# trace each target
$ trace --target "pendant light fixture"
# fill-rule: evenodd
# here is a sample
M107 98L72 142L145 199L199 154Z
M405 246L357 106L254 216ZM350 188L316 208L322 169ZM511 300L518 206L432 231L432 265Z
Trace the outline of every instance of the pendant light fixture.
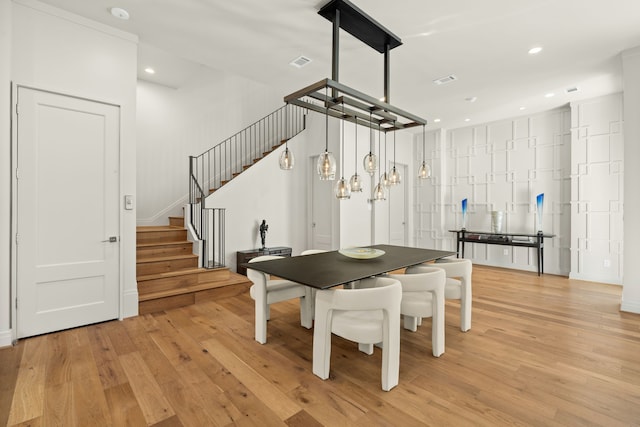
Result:
M287 109L285 109L285 133L284 131L285 137L285 150L281 154L279 161L279 165L282 170L292 170L294 165L295 160L292 152L288 148L288 142L289 138L287 133L288 127L288 116Z
M423 145L422 149L423 159L422 164L419 169L418 172L418 178L422 179L426 179L430 178L431 174L431 170L430 166L426 164L426 155L425 132L425 127L423 124Z
M359 175L357 173L358 154L357 153L357 118L354 122L355 134L355 153L354 158L355 162L354 175L350 179L349 185L352 193L358 192L362 192L362 182Z
M385 188L389 188L390 184L387 172L387 134L385 131L385 142L384 147L385 145L384 160L384 171L380 178L380 182ZM382 160L382 153L380 156ZM382 166L381 169L382 171Z
M363 160L363 164L365 171L371 176L373 176L377 169L377 160L376 156L373 152L374 148L374 139L373 128L371 128L370 137L370 150L369 154L365 156ZM370 124L372 120L372 114L370 111Z
M344 111L344 103L342 104L341 137L341 176L340 180L336 184L334 189L336 197L341 200L350 199L351 193L350 185L347 182L344 177L344 137L344 124L345 120Z
M396 167L396 139L395 132L397 131L394 131L394 165L389 175L389 181L390 185L397 185L401 183L401 176ZM394 125L395 127L395 122Z
M328 130L329 108L329 101L327 100L326 103L326 118L325 125L326 131L325 152L318 157L317 166L317 172L321 180L335 180L336 162L334 156L328 150L328 143L329 137ZM328 99L328 91L326 91L326 98Z
M386 195L384 186L379 181L378 183L374 189L373 194L373 200L376 201L381 201L386 200ZM380 145L380 140L378 141L379 145L379 149L378 151L379 155L381 154Z

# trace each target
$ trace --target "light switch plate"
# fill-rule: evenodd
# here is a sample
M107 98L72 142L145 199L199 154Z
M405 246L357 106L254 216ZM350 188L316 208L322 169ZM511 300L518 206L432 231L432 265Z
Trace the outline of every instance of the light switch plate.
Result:
M125 195L125 210L133 210L133 196L131 195Z

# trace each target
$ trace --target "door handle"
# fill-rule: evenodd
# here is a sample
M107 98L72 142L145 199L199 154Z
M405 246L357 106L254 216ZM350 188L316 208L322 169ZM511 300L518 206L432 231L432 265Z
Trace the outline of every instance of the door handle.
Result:
M103 242L109 242L114 243L112 242L117 242L118 240L117 236L111 236L106 240L100 241Z

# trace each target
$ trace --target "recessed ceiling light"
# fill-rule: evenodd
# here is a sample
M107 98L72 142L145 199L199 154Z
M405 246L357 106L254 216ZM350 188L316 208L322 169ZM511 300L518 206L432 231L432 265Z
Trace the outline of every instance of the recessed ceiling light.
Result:
M310 58L301 55L295 59L290 62L290 65L295 66L293 67L301 68L305 66L312 61Z
M434 123L438 123L442 120L438 118L437 118L433 120Z
M550 98L555 96L555 93L548 93L544 95L546 98Z
M110 9L111 14L115 17L124 20L128 20L130 16L128 12L125 9L117 7L114 7Z
M149 67L148 67L144 69L145 72L149 74L155 74L155 70L153 68Z
M470 118L465 118L464 120L465 122L469 122L470 120Z
M521 111L526 109L526 107L525 106L521 106L520 105L519 110L521 110Z
M474 97L469 97L465 98L465 100L472 103L476 101L477 99L477 97L473 96Z
M538 46L532 48L527 52L531 55L534 55L540 53L543 49L542 47Z

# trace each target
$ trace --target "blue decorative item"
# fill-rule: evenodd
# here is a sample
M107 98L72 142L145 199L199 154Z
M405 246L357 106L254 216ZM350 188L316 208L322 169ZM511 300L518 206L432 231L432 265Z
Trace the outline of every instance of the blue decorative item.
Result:
M537 195L536 199L537 209L537 216L538 232L542 232L543 216L544 193L540 193L542 194Z
M466 198L462 200L462 229L466 229L466 225L467 209L467 200Z

